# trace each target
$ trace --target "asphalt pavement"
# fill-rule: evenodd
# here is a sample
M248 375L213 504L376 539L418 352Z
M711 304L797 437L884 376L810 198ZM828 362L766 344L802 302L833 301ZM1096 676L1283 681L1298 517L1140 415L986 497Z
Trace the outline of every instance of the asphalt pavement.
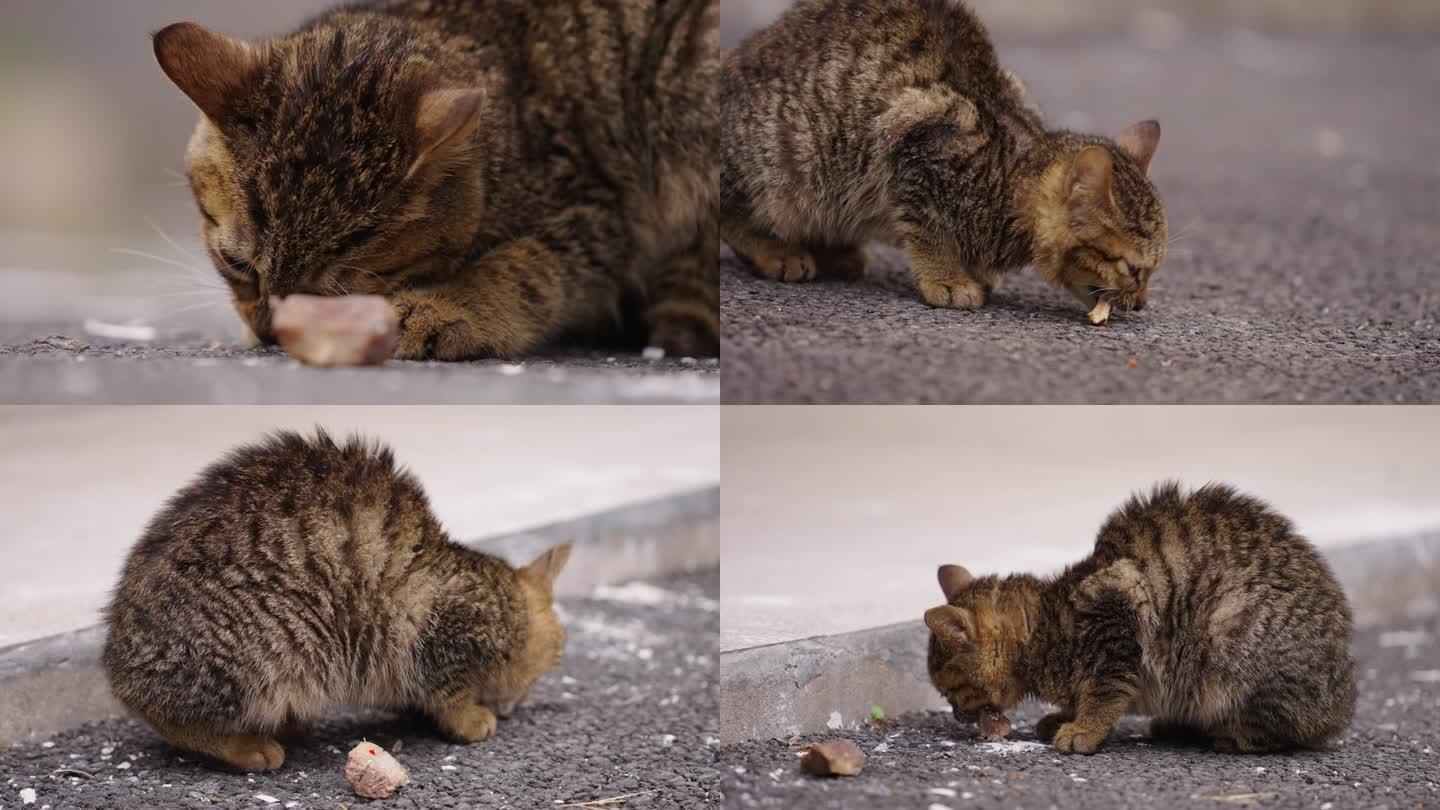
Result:
M191 331L159 334L155 340L138 342L92 337L77 323L21 323L0 326L0 399L13 404L86 403L117 404L296 404L320 402L338 404L464 403L469 404L661 403L668 404L713 403L718 399L720 364L716 359L672 358L650 359L634 352L559 350L517 362L479 361L454 363L394 361L379 369L319 369L306 367L275 348L259 349Z
M1062 755L1034 739L1034 725L1046 708L1031 703L1010 714L1016 729L1005 743L982 743L973 724L961 725L947 713L906 714L893 723L788 740L758 741L722 747L720 756L722 802L726 808L781 808L797 810L816 808L925 808L943 810L970 808L1105 808L1306 808L1324 810L1434 807L1440 801L1440 619L1433 615L1360 631L1353 649L1360 664L1360 694L1353 727L1332 750L1274 755L1232 755L1151 740L1141 719L1128 717L1096 756ZM801 775L797 758L807 743L837 737L854 740L868 757L859 776L819 778Z
M286 762L280 771L263 774L231 774L168 747L148 727L129 719L88 724L45 741L0 749L0 807L20 807L27 789L35 791L34 808L245 807L302 808L376 807L415 808L528 808L574 806L627 796L622 800L588 806L639 808L718 808L716 757L718 746L718 568L599 590L594 598L561 600L561 614L570 638L562 665L538 682L530 704L501 722L495 738L472 745L452 745L421 721L341 711L300 742L288 744ZM391 799L370 801L354 796L343 776L345 752L363 739L385 746L410 771L411 781Z
M931 309L918 298L900 252L880 247L861 282L779 283L758 278L727 252L721 263L725 403L1414 403L1440 400L1440 164L1431 135L1440 121L1434 88L1440 81L1440 53L1432 36L1274 37L1251 31L1194 31L1163 14L1132 32L1009 37L998 44L1001 61L1022 77L1054 126L1113 134L1136 119L1158 118L1164 131L1151 173L1166 203L1173 242L1142 313L1115 313L1107 327L1089 326L1083 308L1027 270L1008 275L987 306L975 312Z

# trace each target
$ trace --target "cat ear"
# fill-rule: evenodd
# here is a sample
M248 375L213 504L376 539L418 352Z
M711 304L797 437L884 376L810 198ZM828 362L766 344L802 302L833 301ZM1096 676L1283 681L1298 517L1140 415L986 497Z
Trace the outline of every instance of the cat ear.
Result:
M1073 160L1067 182L1068 198L1071 208L1106 208L1112 203L1113 159L1106 147L1092 146L1082 150Z
M156 59L168 77L213 122L219 122L235 99L251 92L259 81L268 57L265 48L215 33L194 22L181 22L170 25L154 35L153 44Z
M554 582L570 557L572 547L572 543L567 542L549 549L534 561L520 570L519 574L534 583L540 585L548 593L553 593Z
M1150 163L1157 149L1161 132L1159 123L1153 119L1133 124L1125 129L1116 139L1117 146L1134 160L1148 176Z
M441 150L449 144L461 144L478 128L486 97L485 90L471 88L467 89L444 89L427 92L420 99L416 120L416 126L419 148L415 165L411 172L434 157Z
M937 576L940 587L947 601L951 600L973 580L973 576L964 567L956 565L941 565L938 570Z
M924 616L924 621L933 634L939 639L952 642L960 642L972 640L973 634L970 617L965 609L948 605L928 609Z

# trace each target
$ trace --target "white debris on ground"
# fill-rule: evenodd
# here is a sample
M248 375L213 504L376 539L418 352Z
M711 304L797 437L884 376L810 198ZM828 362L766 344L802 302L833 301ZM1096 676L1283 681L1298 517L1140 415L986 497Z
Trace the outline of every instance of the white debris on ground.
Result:
M34 788L25 788L18 791L23 805L33 804L37 799L37 794Z
M975 748L984 753L999 755L1006 755L1028 753L1033 753L1046 750L1051 747L1047 744L1033 741L1015 740L1016 741L993 742L984 742L977 744Z
M826 724L827 728L834 730L840 728L843 724L843 719L840 712L836 711L831 713Z
M151 326L140 324L114 324L92 319L86 319L84 326L86 333L92 336L115 340L139 342L151 342L157 339L158 335L157 330Z
M657 361L665 359L666 355L666 351L662 348L658 347L646 347L643 352L642 355L645 360L652 361Z
M279 803L279 799L270 795L261 793L254 796L256 800L269 804L274 804Z
M954 789L942 787L929 788L928 793L930 794L953 798L958 795Z
M499 367L500 374L504 376L516 376L525 372L525 366L520 364L505 364Z

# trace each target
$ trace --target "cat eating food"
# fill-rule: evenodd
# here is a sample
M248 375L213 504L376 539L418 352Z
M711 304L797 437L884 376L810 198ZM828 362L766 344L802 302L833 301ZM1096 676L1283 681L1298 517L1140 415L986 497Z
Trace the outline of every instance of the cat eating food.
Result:
M878 239L904 248L920 295L931 306L972 310L984 304L1004 273L1032 263L1043 277L1083 302L1097 326L1108 320L1110 307L1138 311L1147 301L1150 280L1166 256L1167 226L1163 205L1147 174L1161 135L1158 122L1134 123L1113 139L1048 129L1019 79L1003 69L982 23L959 0L806 0L727 55L722 73L721 238L762 275L777 280L854 279L863 273L864 243Z
M1026 575L975 577L958 565L941 566L938 576L947 604L928 610L930 677L959 718L1006 711L1031 696L1059 707L1037 724L1036 735L1066 753L1095 753L1123 713L1151 716L1151 735L1179 739L1207 738L1217 751L1254 752L1323 747L1349 727L1356 700L1355 667L1349 650L1352 616L1343 592L1319 553L1285 519L1258 500L1221 485L1209 485L1188 494L1172 483L1130 500L1102 525L1092 554L1051 579Z
M522 569L452 542L438 522L417 479L396 466L390 450L357 438L339 444L322 431L311 438L285 432L232 452L175 495L154 518L131 551L108 609L103 662L115 697L178 748L205 754L247 772L278 768L285 758L276 733L314 721L327 706L339 703L425 713L447 735L463 743L485 740L561 657L566 637L553 606L554 582L569 557L569 544L553 548Z
M661 349L674 358L718 356L718 236L715 229L719 48L717 0L632 0L622 13L604 2L548 0L369 0L323 14L293 33L263 42L238 41L190 22L175 23L155 35L154 52L166 75L202 112L186 155L187 174L203 220L202 238L245 326L263 343L275 343L271 301L294 295L385 295L402 323L396 358L449 360L524 356L559 340Z

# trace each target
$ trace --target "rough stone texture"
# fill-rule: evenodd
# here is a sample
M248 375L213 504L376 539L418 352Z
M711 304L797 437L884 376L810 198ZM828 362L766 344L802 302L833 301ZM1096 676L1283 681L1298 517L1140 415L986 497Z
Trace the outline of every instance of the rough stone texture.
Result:
M649 581L670 596L645 587L612 591L609 599L562 599L561 610L570 638L564 663L537 684L532 704L501 723L494 739L469 746L450 744L419 720L339 712L303 741L287 745L287 762L277 773L245 775L223 772L169 748L147 728L130 719L89 724L43 741L0 749L1 805L12 806L23 788L34 788L39 806L86 808L266 806L265 796L279 800L269 806L337 807L551 807L641 792L629 806L684 808L717 807L717 721L718 569L713 569ZM389 800L368 802L353 796L343 774L346 751L363 738L381 743L411 771L411 783ZM68 774L61 769L76 769L90 775Z
M833 731L792 741L766 740L722 747L720 758L722 800L726 808L941 808L1122 808L1254 806L1268 808L1409 808L1434 806L1440 799L1440 618L1434 615L1361 631L1354 649L1360 661L1361 692L1354 726L1334 750L1262 756L1215 754L1206 749L1162 744L1148 739L1143 721L1130 717L1096 756L1064 756L1035 741L1033 727L1045 709L1029 703L1014 715L1016 731L1006 743L982 743L974 724L960 726L947 711L907 715L886 728L867 727L846 732L868 756L864 772L850 780L822 780L800 775L797 754L811 742L836 735ZM1398 632L1427 634L1423 637L1386 635ZM1400 641L1422 639L1410 646Z
M1422 37L1276 38L1249 31L1195 32L1182 27L1171 36L1077 33L1001 38L1000 59L1023 78L1053 124L1081 130L1116 132L1134 120L1155 116L1165 129L1152 171L1167 205L1173 243L1144 313L1115 313L1105 328L1090 326L1083 308L1027 270L1008 277L987 307L975 312L930 309L919 299L896 251L880 248L864 282L787 284L758 279L729 254L722 261L725 374L722 399L728 403L784 402L1129 403L1427 402L1440 398L1440 266L1440 233L1433 213L1440 205L1440 165L1429 137L1440 59L1430 40Z

